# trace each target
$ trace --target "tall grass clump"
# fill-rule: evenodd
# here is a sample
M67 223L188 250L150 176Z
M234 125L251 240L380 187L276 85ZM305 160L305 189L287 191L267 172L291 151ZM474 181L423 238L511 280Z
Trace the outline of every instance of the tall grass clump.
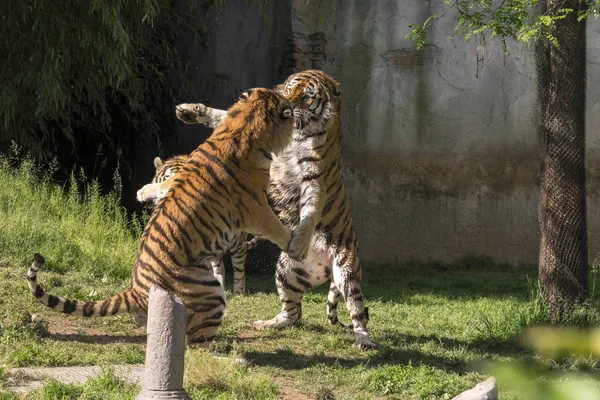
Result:
M263 378L249 375L247 366L237 363L235 354L230 358L225 359L214 357L201 351L187 351L186 356L186 363L184 385L193 399L220 400L235 400L260 400L279 399L280 397L274 384Z
M93 276L124 279L129 276L136 252L138 239L143 226L139 219L129 216L119 204L118 196L114 193L103 196L97 183L84 184L83 171L79 177L72 175L66 191L51 180L54 165L44 169L28 157L20 159L0 157L0 261L24 266L29 263L34 253L38 252L45 256L48 269L60 273L73 270L88 273Z
M551 321L549 309L544 299L542 287L539 280L535 281L528 279L528 285L530 289L530 301L527 309L522 312L519 317L520 325L524 327L539 324L550 324ZM584 302L574 305L571 309L569 315L564 318L563 325L568 325L583 328L588 328L600 325L600 315L598 314L599 306L598 300L594 296L593 292L592 296ZM594 272L590 279L595 281Z

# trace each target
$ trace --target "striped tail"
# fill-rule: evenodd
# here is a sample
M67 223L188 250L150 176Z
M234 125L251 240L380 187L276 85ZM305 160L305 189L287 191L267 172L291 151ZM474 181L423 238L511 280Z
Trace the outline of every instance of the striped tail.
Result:
M133 308L137 308L135 301L130 290L121 293L106 300L90 302L71 300L47 294L37 283L37 272L44 268L45 264L45 260L43 256L36 253L32 264L28 271L27 277L30 290L37 299L48 307L67 314L86 317L99 316L116 315L128 312Z

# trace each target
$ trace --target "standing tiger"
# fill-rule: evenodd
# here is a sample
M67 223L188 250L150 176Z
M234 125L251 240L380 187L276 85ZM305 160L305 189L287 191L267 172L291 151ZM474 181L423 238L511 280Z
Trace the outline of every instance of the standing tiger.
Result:
M271 167L271 180L268 194L269 202L284 224L294 230L293 236L297 241L301 261L296 261L283 252L280 256L276 268L276 285L282 304L281 312L271 320L254 322L255 329L288 327L301 318L301 299L308 290L331 279L327 303L327 316L331 324L338 324L337 305L340 294L344 297L353 323L356 344L362 348L372 348L377 346L370 341L366 325L368 310L364 307L361 289L361 267L358 256L358 242L352 223L349 203L343 179L341 159L340 95L338 83L322 71L308 70L291 75L275 89L295 104L293 140L282 154L274 155ZM178 118L187 123L200 123L213 128L219 126L226 111L211 108L201 104L184 104L179 106Z
M166 193L163 186L155 184L167 181L173 182L173 175L179 171L190 158L188 155L176 155L164 161L159 157L154 158L154 164L156 171L151 183L139 190L137 196L138 201L152 201L156 204ZM245 263L247 251L251 246L247 245L246 240L247 235L242 231L238 234L233 236L230 245L229 251L232 261L234 279L233 288L234 294L241 295L245 294ZM210 261L215 276L223 288L225 280L225 270L222 257L220 257Z
M36 298L49 307L70 314L87 317L113 315L125 312L132 312L138 322L144 322L147 310L149 289L154 285L164 288L181 299L188 309L187 335L189 341L205 343L213 339L221 322L225 305L222 287L215 278L207 260L220 256L232 237L241 231L250 232L272 241L286 252L293 243L290 231L279 220L268 205L267 194L271 157L266 157L264 152L280 154L291 140L293 114L291 101L271 90L258 88L247 90L227 112L219 127L210 138L192 152L189 159L169 184L170 189L156 207L143 232L128 287L124 292L104 301L79 302L46 294L36 282L36 274L44 265L44 258L37 253L28 272L29 287Z

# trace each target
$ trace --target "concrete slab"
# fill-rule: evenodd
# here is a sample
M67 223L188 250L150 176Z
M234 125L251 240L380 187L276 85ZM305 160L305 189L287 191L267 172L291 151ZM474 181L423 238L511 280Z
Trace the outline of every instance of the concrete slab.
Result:
M9 373L9 386L11 380L16 384L8 388L18 394L25 394L34 389L41 387L47 381L51 379L55 379L62 383L68 384L75 383L85 383L88 379L98 377L102 371L102 367L98 366L77 366L73 367L32 367L14 368ZM144 371L144 365L114 365L115 376L134 384L141 384Z

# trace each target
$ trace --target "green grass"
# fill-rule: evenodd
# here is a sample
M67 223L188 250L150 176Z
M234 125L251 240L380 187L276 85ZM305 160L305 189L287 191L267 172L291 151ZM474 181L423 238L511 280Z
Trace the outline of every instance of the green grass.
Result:
M449 399L486 378L492 369L507 379L499 382L501 399L529 398L518 394L531 388L509 389L510 374L500 372L503 364L518 362L542 368L532 377L551 386L573 381L557 373L584 371L589 382L596 382L600 376L598 361L592 357L572 356L556 361L545 360L521 344L520 337L523 326L547 320L535 286L537 274L533 267L500 265L485 257L465 257L453 263L420 262L383 265L364 264L363 288L370 314L369 326L372 339L380 345L377 350L363 351L353 347L352 330L327 324L325 316L326 285L304 296L302 320L296 326L280 331L252 331L252 321L273 317L280 308L272 275L247 272L248 296L228 296L227 310L214 350L230 359L223 360L189 348L186 357L186 388L193 399L275 399L279 398L344 399ZM39 280L50 293L88 300L102 299L125 289L135 254L139 225L130 221L114 197L99 196L97 188L88 188L83 199L73 190L66 193L46 180L36 180L34 164L26 161L16 170L5 161L0 162L0 368L0 400L17 398L10 391L8 369L20 366L104 365L143 362L145 337L128 316L91 319L65 317L40 305L28 291L24 275L35 251L45 254L50 268L39 275ZM29 396L33 399L133 399L138 389L117 380L109 371L101 377L84 385L64 385L53 381ZM598 324L598 316L588 310L579 311L578 322L589 325ZM231 359L242 355L250 364L238 366ZM340 303L340 320L349 322L345 307Z
M61 187L55 185L47 177L31 160L25 159L16 169L11 167L8 159L2 158L0 162L0 244L2 251L0 257L1 263L23 264L30 260L34 252L38 252L46 257L48 270L62 274L74 271L85 273L97 280L115 278L128 279L137 247L137 237L141 230L140 222L129 219L125 211L118 205L118 200L114 195L101 196L97 185L93 184L85 187L84 194L80 195L80 181L73 175L66 194Z

